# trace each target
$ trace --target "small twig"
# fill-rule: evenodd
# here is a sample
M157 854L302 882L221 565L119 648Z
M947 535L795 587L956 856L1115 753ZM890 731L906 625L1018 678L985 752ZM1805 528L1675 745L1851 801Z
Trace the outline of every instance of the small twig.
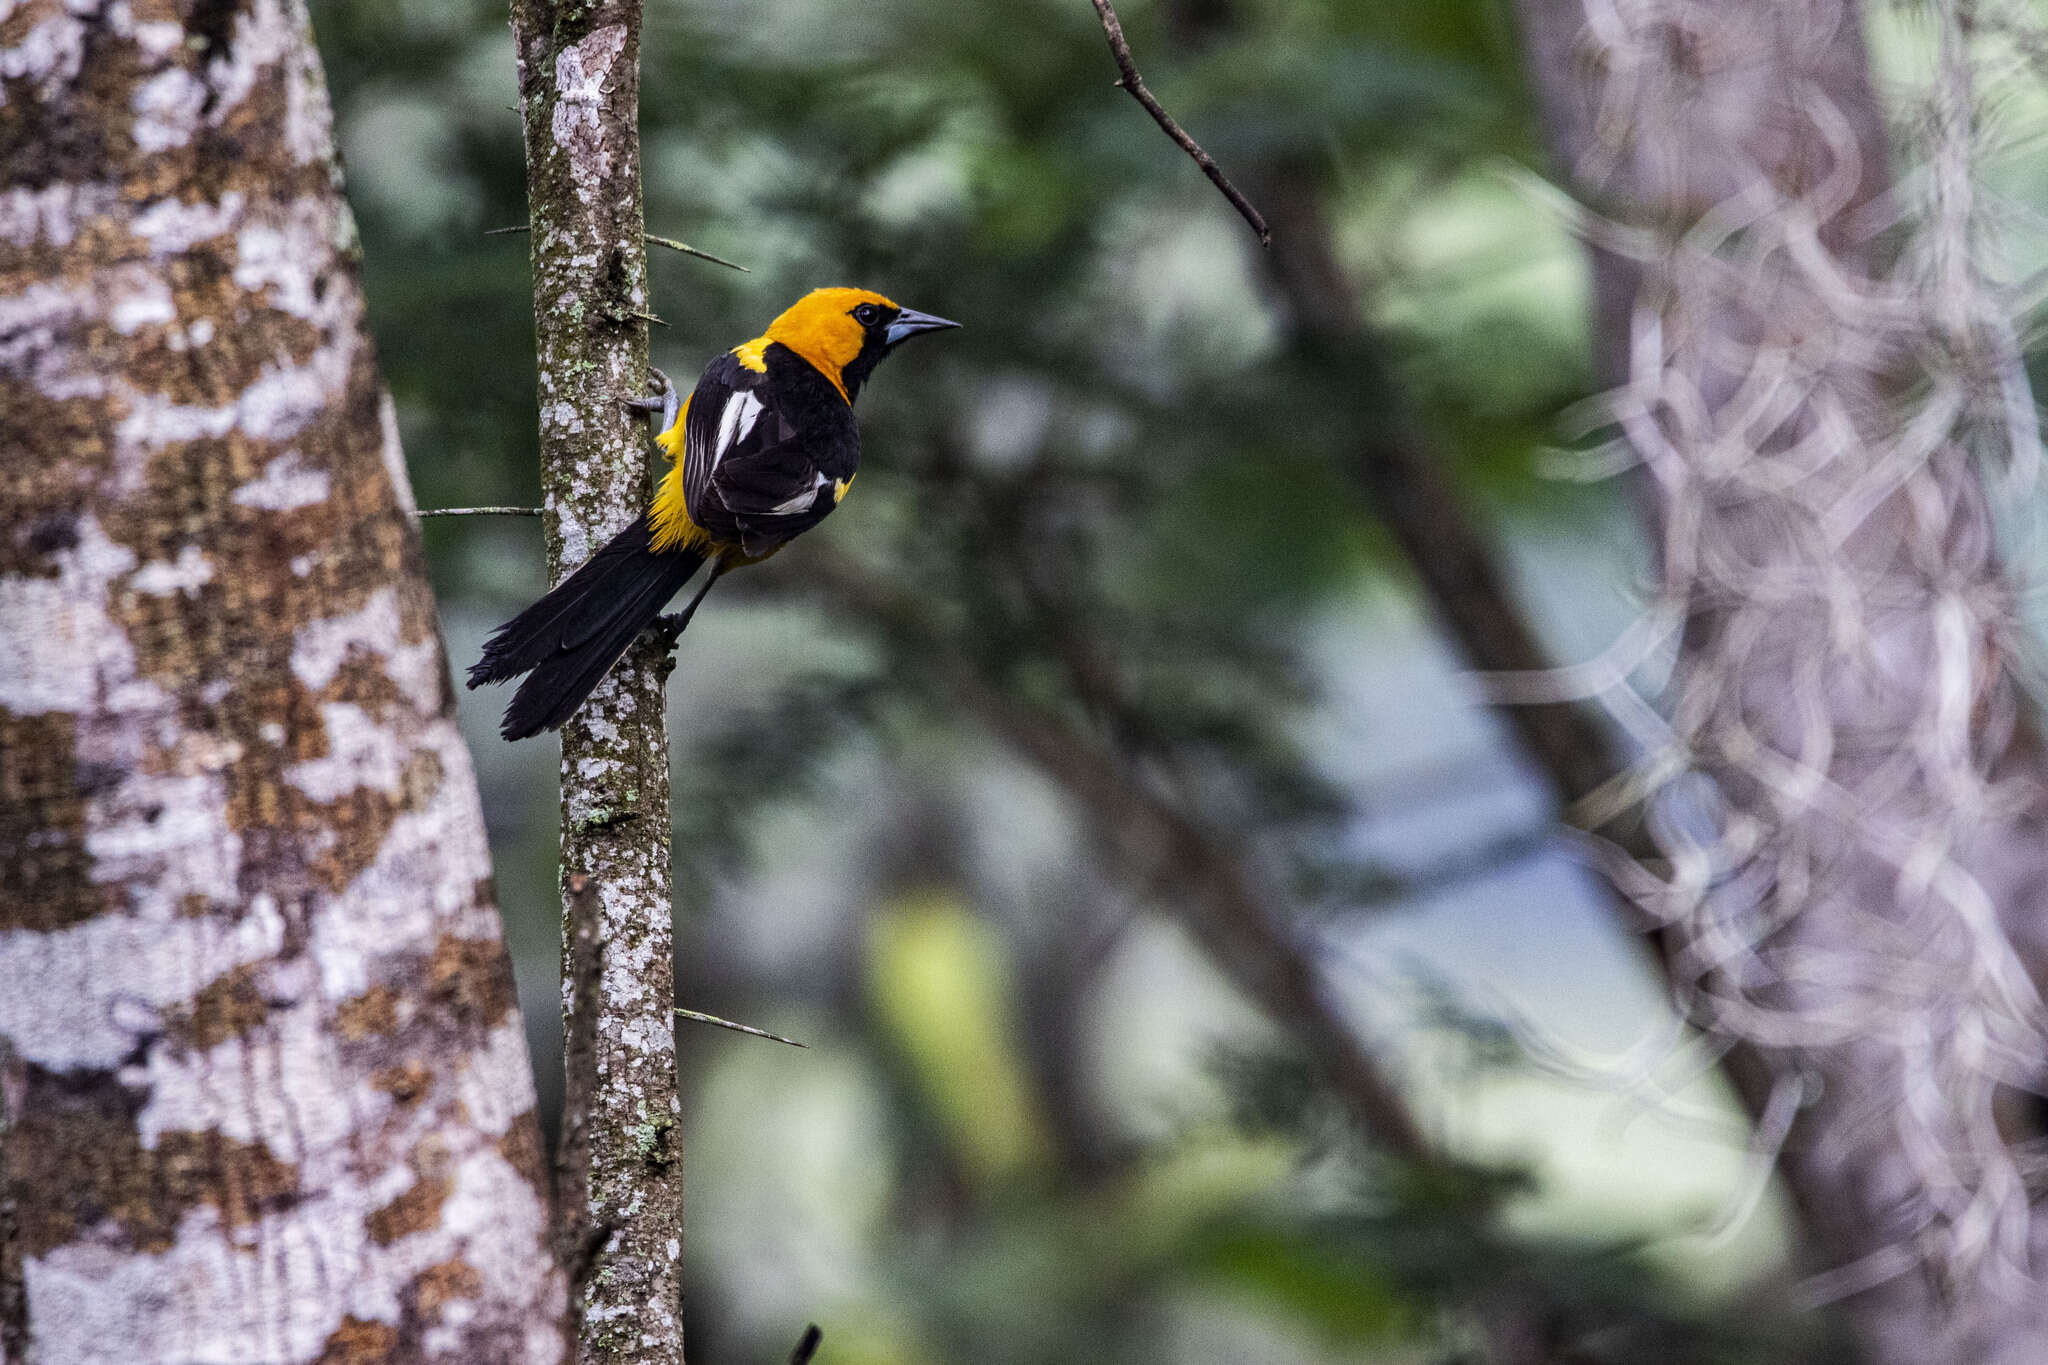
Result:
M1116 84L1132 95L1170 138L1190 156L1251 227L1264 247L1270 245L1271 232L1263 216L1222 172L1213 159L1167 112L1145 86L1133 60L1118 17L1108 0L1092 0L1101 22L1120 73Z
M650 243L661 246L714 263L746 273L751 273L749 268L739 264L711 254L677 240L649 233L643 233L645 240Z
M677 1017L703 1023L801 1048L808 1046L800 1042L765 1030L732 1021L710 1014L677 1007L673 1010Z
M812 1359L822 1340L822 1333L816 1324L810 1324L789 1358L789 1365L807 1365Z
M543 509L535 507L511 506L481 506L453 508L415 509L414 515L423 518L503 515L508 516L541 516Z
M641 319L653 324L665 327L670 326L665 320L649 312L641 310L628 310L627 315Z
M643 239L647 242L745 273L751 273L750 268L701 250L679 240L643 231ZM492 236L524 233L530 230L528 225L521 224L486 230L483 235Z

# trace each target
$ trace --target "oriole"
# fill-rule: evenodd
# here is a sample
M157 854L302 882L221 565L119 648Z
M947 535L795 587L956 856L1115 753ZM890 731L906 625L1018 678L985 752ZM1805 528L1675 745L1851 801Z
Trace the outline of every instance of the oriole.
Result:
M649 509L558 586L495 632L467 676L468 687L529 674L507 708L500 731L508 741L562 725L673 595L708 561L711 570L674 625L685 628L714 581L732 569L763 560L834 511L855 478L861 447L851 405L878 362L911 335L959 325L894 303L875 292L848 288L815 289L774 320L762 335L711 360L687 401L657 369L655 397L629 401L658 415L658 444L672 463Z

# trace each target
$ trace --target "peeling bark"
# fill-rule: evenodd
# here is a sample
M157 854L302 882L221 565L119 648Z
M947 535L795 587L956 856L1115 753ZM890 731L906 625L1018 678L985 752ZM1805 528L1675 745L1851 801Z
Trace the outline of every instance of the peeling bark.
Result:
M564 974L564 1029L590 1067L567 1076L558 1198L565 1241L587 1265L579 1302L578 1358L585 1362L682 1362L681 1306L682 1169L674 1044L669 779L662 701L671 641L651 630L561 730L565 965L582 961L580 945L597 944L594 987L583 971ZM512 13L525 125L539 372L540 438L550 575L557 583L638 514L650 495L647 436L620 403L645 389L647 295L637 123L639 4L513 0Z
M0 1186L0 1312L8 1356L46 1362L560 1360L563 1283L551 1253L531 1076L497 917L475 780L459 735L394 421L370 351L322 80L298 0L255 0L203 7L29 0L0 23L0 528L0 938L0 1095L7 1121Z

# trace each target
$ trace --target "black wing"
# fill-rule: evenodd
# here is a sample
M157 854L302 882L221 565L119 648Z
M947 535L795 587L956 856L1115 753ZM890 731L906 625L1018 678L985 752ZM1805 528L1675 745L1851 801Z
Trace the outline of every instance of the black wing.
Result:
M807 441L766 375L748 369L728 354L707 368L690 403L684 429L684 498L691 520L722 542L739 544L748 557L759 557L820 522L833 509L846 486L822 473Z

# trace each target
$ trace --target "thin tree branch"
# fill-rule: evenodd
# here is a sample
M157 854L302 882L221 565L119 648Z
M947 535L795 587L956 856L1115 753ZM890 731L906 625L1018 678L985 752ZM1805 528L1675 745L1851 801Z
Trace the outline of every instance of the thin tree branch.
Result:
M751 273L750 268L694 247L677 239L651 233L642 232L643 241L746 273ZM486 236L509 235L530 232L530 225L516 224L487 230L482 234Z
M718 1016L675 1006L673 1013L678 1017L805 1049L805 1043L755 1027L742 1024Z
M1109 0L1092 0L1120 73L1117 85L1126 90L1144 108L1167 135L1190 156L1254 231L1262 247L1270 245L1272 234L1264 217L1223 173L1211 156L1172 117L1146 87L1136 67L1119 19Z
M1083 804L1126 863L1172 893L1164 898L1215 962L1281 1025L1292 1030L1305 1044L1366 1137L1409 1160L1432 1165L1441 1159L1423 1135L1400 1093L1334 1001L1310 949L1289 931L1287 919L1260 894L1243 862L1216 831L1205 829L1138 783L1063 723L1034 707L1012 699L965 669L948 669L952 689L991 731L1035 762Z
M701 250L675 239L646 232L643 237L647 242L739 271L745 273L751 273L750 268Z
M522 516L539 517L544 509L536 507L506 506L479 506L475 507L424 509L415 509L414 515L420 518L449 517L500 516Z

